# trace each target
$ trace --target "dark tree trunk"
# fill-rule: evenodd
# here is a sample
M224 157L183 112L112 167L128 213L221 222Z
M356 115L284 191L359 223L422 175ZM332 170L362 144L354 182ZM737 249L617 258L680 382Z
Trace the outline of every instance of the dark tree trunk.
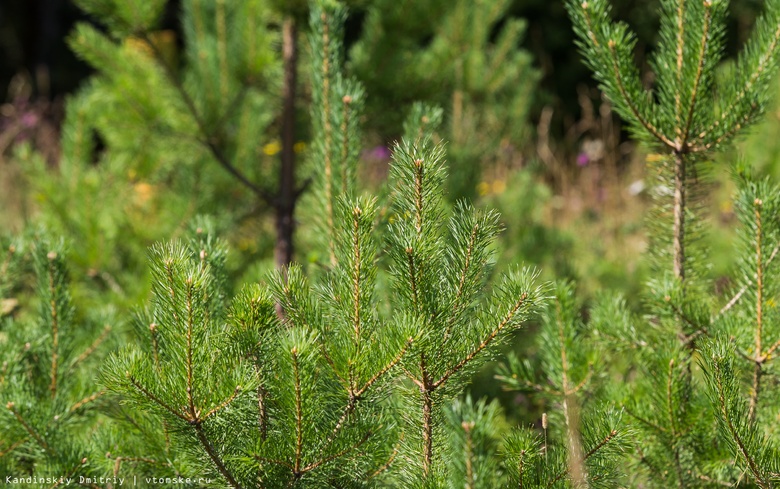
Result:
M281 127L281 137L282 145L279 190L276 209L276 223L277 239L275 249L275 261L278 268L284 270L292 262L293 254L294 212L298 194L295 179L295 108L297 77L298 45L296 21L290 16L284 20L283 29L283 61L284 67L283 96L283 109Z

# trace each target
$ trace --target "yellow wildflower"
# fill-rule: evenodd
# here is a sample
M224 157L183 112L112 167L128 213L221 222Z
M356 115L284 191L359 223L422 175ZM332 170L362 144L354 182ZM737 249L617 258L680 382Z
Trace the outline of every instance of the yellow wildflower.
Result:
M271 156L275 155L281 151L281 143L277 140L275 140L263 146L263 151L265 155Z

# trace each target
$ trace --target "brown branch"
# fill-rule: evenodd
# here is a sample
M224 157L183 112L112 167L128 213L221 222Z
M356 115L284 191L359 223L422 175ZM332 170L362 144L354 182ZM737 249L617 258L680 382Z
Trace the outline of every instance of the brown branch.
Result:
M370 379L366 383L363 387L354 392L355 397L360 397L375 383L383 376L400 362L408 349L413 342L413 338L408 338L407 342L396 357L386 365Z
M295 145L296 133L296 112L295 107L297 87L298 41L298 30L296 21L293 16L288 16L283 20L282 33L282 52L284 71L282 90L283 107L280 131L280 138L282 142L282 149L280 153L280 162L278 192L278 197L276 201L276 245L274 249L275 260L277 267L282 270L286 278L286 269L293 260L295 223L294 214L298 198L295 179L296 161ZM277 305L277 313L284 313Z
M457 364L446 372L440 379L432 384L431 386L434 390L440 386L477 356L480 352L486 348L514 317L517 312L524 303L527 298L527 294L523 293L518 301L514 305L507 315L490 335L470 353Z
M141 385L134 377L130 376L129 377L130 382L149 399L151 400L175 416L184 421L190 423L194 420L177 411Z
M676 62L678 87L675 91L675 114L677 131L680 131L682 126L681 122L682 100L681 102L682 92L683 63L684 49L684 37L685 31L684 18L685 0L678 0L677 18L678 22L677 29L677 47L676 52L677 58Z
M123 456L113 457L109 451L106 455L106 458L115 460L113 471L113 476L116 477L118 476L122 463L127 462L140 462L145 463L151 465L170 466L170 464L165 462L160 462L156 460L143 457L121 457Z
M198 420L193 424L198 438L208 455L219 471L228 482L232 486L237 489L241 489L241 485L236 480L230 471L226 467L213 446L207 438L202 426L202 422Z
M466 251L465 262L461 273L457 290L453 303L449 321L445 330L444 339L448 338L455 321L458 313L461 306L460 302L463 294L466 278L469 271L479 225L477 222L473 227L470 236L468 245Z
M49 489L54 489L60 486L61 483L66 480L71 478L78 470L79 468L83 466L87 463L87 459L83 458L78 465L74 467L63 477L57 478L55 483Z
M296 444L294 468L294 473L299 473L301 466L303 440L302 425L303 421L302 416L302 408L301 387L298 360L297 347L292 349L295 389L296 421Z
M756 226L756 295L756 303L755 362L749 404L749 413L748 417L751 424L755 422L762 370L763 356L762 352L763 348L762 344L763 324L763 290L764 292L762 253L762 236L763 232L761 214L761 209L763 202L759 199L755 199L754 204L754 211Z
M770 360L772 354L779 348L780 348L780 340L779 340L773 344L767 351L763 356L762 359L765 361Z
M8 454L27 441L28 439L29 438L25 437L15 442L8 446L5 450L1 451L0 452L0 458L1 458Z
M751 424L755 423L757 414L757 409L761 378L762 374L762 363L759 361L754 361L754 368L752 378L752 386L750 394L749 402L748 419Z
M608 435L595 446L585 454L583 458L583 462L586 461L594 455L616 437L618 433L616 430L612 430ZM547 488L551 488L560 480L569 473L569 469L565 469L559 473L547 484Z
M295 470L292 464L282 460L268 458L260 456L256 454L253 454L253 457L257 460L264 463L268 463L283 466L294 472Z
M193 284L191 278L186 278L186 305L187 311L186 354L187 382L186 391L190 414L192 420L197 420L200 414L195 405L193 387L193 347L192 343L193 339L194 317L194 313L192 301L192 292Z
M422 391L423 409L423 428L422 432L423 444L423 471L426 476L429 473L432 467L433 459L433 440L432 401L431 392L427 389Z
M747 291L752 283L748 283L742 287L738 293L720 310L717 316L717 318L735 306L736 304ZM767 260L764 268L768 269L769 266L773 261L780 251L780 242L775 247Z
M351 189L349 187L349 178L350 176L348 172L349 168L348 162L349 154L349 144L348 130L350 121L352 97L350 95L346 95L342 98L343 118L340 130L342 135L342 140L341 163L342 173L341 177L342 181L342 189L345 194L348 194Z
M675 360L671 359L668 366L667 385L666 393L667 403L667 413L669 418L671 434L675 440L678 436L675 420L673 398L674 369Z
M729 415L726 403L724 388L722 381L720 368L716 361L715 366L715 374L718 391L718 397L721 413L725 421L730 434L735 443L739 452L745 461L750 471L756 480L757 485L763 489L771 489L771 484L764 480L763 476L760 471L756 462L749 453L734 425Z
M609 49L613 62L613 70L619 91L625 103L639 123L659 141L671 149L677 149L677 145L663 134L640 113L639 109L635 106L628 93L619 70L618 59L616 51L616 43L611 39L608 44Z
M405 368L403 368L404 372L406 375L418 388L423 389L423 383L415 376Z
M767 64L774 59L774 52L777 48L780 41L780 24L775 32L771 43L762 56L756 69L732 102L724 111L720 119L712 123L699 137L702 138L712 131L731 114L736 110L737 106L749 93L760 76L765 71ZM725 133L712 144L706 146L707 149L719 143L725 138L727 133ZM753 112L758 108L755 104L752 104ZM735 131L728 131L732 134L740 129L738 126ZM747 119L752 112L749 112L745 119Z
M685 280L685 232L686 222L685 218L686 202L686 162L686 158L680 153L674 152L674 192L673 215L673 268L674 276L682 282Z
M326 457L318 461L312 463L306 466L301 470L301 474L305 473L340 457L358 448L362 445L372 436L372 432L367 432L356 444L341 451L335 454Z
M395 445L393 450L390 456L386 462L372 473L367 475L366 479L370 480L376 477L380 474L386 471L391 465L395 459L400 449L401 443L403 441L404 435L402 431L399 442Z
M152 338L153 355L155 366L159 374L161 368L159 358L159 345L157 337L157 326L154 322L150 324L150 331Z
M361 260L359 218L362 213L360 207L356 206L353 210L353 254L354 264L352 286L353 284L353 324L355 348L355 355L359 357L360 353L361 339L361 272ZM350 391L355 391L354 366L353 362L349 362L349 377Z
M111 325L106 325L99 336L93 342L71 365L69 369L70 370L74 369L77 365L84 361L96 351L100 345L104 342L108 335L111 331Z
M56 300L56 292L54 280L54 261L57 257L56 253L52 251L47 256L49 261L48 272L49 277L50 309L52 320L52 338L53 342L51 360L51 380L50 387L52 398L55 398L57 387L58 364L59 332L58 310Z
M47 451L51 452L51 448L49 446L45 441L26 421L16 409L14 402L8 402L5 407L10 410L19 423L21 424L30 435L31 437L35 439L38 444Z
M257 388L258 406L259 415L258 417L258 421L261 439L266 441L268 428L267 426L268 422L268 417L267 406L265 400L267 394L264 388L260 384Z
M582 390L592 377L593 373L593 368L592 364L588 364L588 372L584 378L575 386L569 390L569 394L574 394Z
M344 426L347 419L352 413L357 406L358 398L350 394L350 398L335 426L326 440L323 446L322 450L327 449L335 439L340 431Z
M223 152L214 142L193 100L166 60L164 55L145 31L140 34L143 41L149 46L158 62L163 68L173 87L179 95L198 128L202 138L199 142L206 147L220 166L221 166L257 196L271 206L275 206L275 198L267 191L252 182L231 163Z
M666 429L656 424L633 413L629 410L624 407L624 411L630 416L644 424L656 430L661 433L667 433Z
M666 394L667 400L667 413L669 418L671 434L675 441L674 448L675 467L677 472L679 487L684 489L684 480L683 471L680 460L680 452L679 447L676 442L680 435L677 429L674 410L673 397L674 367L675 363L674 359L670 359L668 369Z
M406 251L408 261L410 277L410 284L412 293L413 305L416 310L419 310L419 301L417 287L417 273L415 265L414 255L414 251L412 247L407 247L405 251Z
M235 387L235 388L233 393L225 400L220 404L212 409L206 414L200 418L202 422L206 420L210 417L219 411L223 409L233 401L241 391L241 386L239 385Z
M69 409L69 413L73 413L85 405L96 400L106 394L107 392L104 390L95 393L77 402Z
M415 228L419 236L422 231L423 223L423 209L424 205L423 198L423 159L416 159L414 162L415 169L414 176L415 180L414 183L415 205Z
M681 144L686 147L688 140L693 120L694 112L698 97L701 80L703 76L703 72L705 57L709 39L709 32L711 25L712 12L711 11L712 3L704 1L705 12L704 27L699 55L699 61L697 67L697 71L694 86L692 92L691 101L686 119L685 128L682 134L682 139Z

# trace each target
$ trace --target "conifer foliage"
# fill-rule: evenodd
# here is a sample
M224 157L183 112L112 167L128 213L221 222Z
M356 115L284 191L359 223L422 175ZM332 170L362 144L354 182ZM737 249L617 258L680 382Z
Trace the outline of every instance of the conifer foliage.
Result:
M644 87L633 59L634 36L625 24L612 22L608 0L571 1L567 4L585 58L605 92L637 138L645 142L652 151L659 183L656 189L656 211L650 220L655 274L645 293L648 322L631 316L620 299L605 297L594 307L589 329L606 352L616 352L606 370L623 384L604 393L624 408L626 422L635 435L629 457L626 484L645 487L775 487L778 482L777 434L772 425L777 396L772 359L780 339L771 319L777 294L772 266L778 247L776 187L764 181L754 181L743 168L735 171L738 190L736 209L740 224L740 239L736 249L735 291L725 299L711 292L715 288L706 282L707 252L700 239L703 235L702 199L713 152L723 148L761 115L769 96L768 85L776 73L780 54L780 3L770 0L733 69L718 74L723 49L728 1L709 0L663 0L660 41L651 62L656 77L651 88Z
M38 237L28 253L21 241L11 245L3 270L8 272L11 262L16 260L16 270L21 270L21 255L32 257L37 285L38 312L30 318L3 318L0 354L0 398L3 404L0 414L0 473L13 476L72 477L99 473L94 460L92 439L96 434L99 411L96 406L105 400L106 390L95 384L94 371L109 350L113 348L110 332L117 319L108 313L90 317L76 311L68 287L65 246L62 242L43 235ZM50 486L58 481L43 479L40 484Z
M251 286L228 304L218 279L225 249L217 242L201 237L188 246L176 244L155 247L151 255L154 281L152 306L136 320L144 342L113 357L104 373L104 384L122 400L125 419L152 416L151 427L134 422L153 443L114 447L115 457L163 464L174 475L193 467L233 487L339 487L361 483L388 483L396 486L445 487L449 476L448 441L444 433L448 402L460 392L468 375L538 308L544 294L531 270L519 270L504 278L489 294L484 290L492 256L491 247L499 228L497 215L460 204L449 218L443 206L444 150L430 140L441 112L418 105L408 125L413 138L396 146L392 174L392 215L387 245L378 242L376 199L350 195L347 176L326 194L325 222L332 223L331 262L327 272L308 278L296 264L271 276L265 286ZM317 124L323 161L333 161L331 171L323 170L322 186L354 172L355 158L349 156L349 133L355 130L341 111L342 124L335 124L328 109L318 108L325 121ZM337 95L326 92L317 101L323 107L341 99L341 109L358 100L359 90L343 94L337 65L321 70L331 59L326 48L313 67ZM314 9L313 45L324 48L329 36L337 34L344 16L339 9ZM383 247L391 262L386 272L379 267L378 253ZM378 274L390 274L390 290L378 287Z
M493 277L495 242L501 230L499 215L461 201L447 203L445 150L437 137L444 111L422 103L414 104L394 151L386 199L360 194L356 177L365 94L362 86L344 73L342 39L345 10L330 0L316 3L311 12L313 102L312 199L322 261L309 269L292 263L232 295L226 271L227 248L208 219L197 220L184 239L154 246L149 253L153 283L150 302L132 314L133 340L117 350L110 330L120 320L109 312L80 310L69 292L65 245L42 233L27 248L22 240L3 244L0 267L0 473L91 477L188 478L199 487L605 488L610 487L776 487L780 481L777 368L780 287L775 269L780 242L780 188L737 167L739 235L733 294L723 299L706 282L706 250L693 239L703 230L699 202L711 156L761 115L780 49L780 2L773 0L733 71L715 77L724 41L726 0L664 0L660 47L655 53L656 86L644 88L632 60L634 39L626 25L611 22L607 0L567 2L584 54L606 93L637 136L659 154L657 211L651 222L656 236L655 275L646 288L644 317L633 315L622 298L603 293L589 308L577 298L576 284L540 285L537 272L524 267ZM139 77L172 95L173 105L159 106L142 91L131 91L136 103L110 98L119 113L149 110L162 133L159 144L176 143L180 131L198 134L199 151L241 180L233 164L248 160L252 139L229 135L262 132L261 95L251 83L259 58L245 51L237 59L223 57L226 39L246 48L255 28L224 32L223 15L240 16L244 3L186 1L187 34L202 48L186 53L199 59L182 77L165 69L165 55L149 34L165 2L82 0L82 5L107 23L109 35L82 26L73 40L92 63L129 61L73 104L68 117L75 118L107 93L100 86ZM496 402L476 401L462 395L469 378L539 312L537 340L527 359L511 355L497 374L506 389L527 392L545 409L536 426L510 429ZM9 297L30 256L38 286L36 314L16 313ZM206 5L216 10L213 37L198 22ZM71 150L92 148L89 141L69 132ZM509 25L505 39L515 40L520 26ZM266 191L242 181L259 197ZM105 127L106 138L119 136Z

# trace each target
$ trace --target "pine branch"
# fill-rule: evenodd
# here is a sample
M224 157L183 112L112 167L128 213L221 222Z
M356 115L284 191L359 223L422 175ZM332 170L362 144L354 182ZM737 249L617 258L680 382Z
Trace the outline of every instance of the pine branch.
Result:
M2 451L0 451L0 458L1 458L12 452L17 448L23 444L28 441L29 438L25 437L15 442L10 445L5 449Z
M661 143L671 149L677 149L676 144L666 136L643 116L636 105L635 105L626 88L619 69L619 59L616 50L616 45L614 40L609 40L608 45L609 52L612 60L613 74L623 101L625 103L641 126L643 127Z
M194 399L193 382L193 369L194 369L192 357L193 353L193 342L194 312L194 308L192 300L193 286L192 278L188 277L185 282L186 286L186 309L187 313L186 346L186 355L187 385L186 390L191 419L198 420L200 412L196 408Z
M583 458L583 462L586 461L594 455L612 441L618 434L617 430L613 430L603 439L595 446L585 454ZM557 474L546 486L548 488L554 487L553 486L564 477L569 474L569 470L565 469Z
M215 465L220 473L223 475L230 485L236 489L242 489L242 487L227 468L215 449L208 439L202 427L202 421L198 420L193 425L197 436L201 444L207 453L209 457Z
M720 411L724 422L728 429L728 431L736 445L739 453L745 462L749 470L752 474L758 486L764 489L771 489L772 485L769 481L765 480L755 460L749 452L741 436L737 430L731 417L727 405L725 389L722 378L722 373L718 362L714 362L714 375L716 383Z
M234 392L226 399L223 402L216 406L203 416L201 417L201 421L206 421L210 417L223 409L233 402L238 395L241 391L241 386L236 386Z
M150 400L183 421L190 423L195 419L179 412L167 404L140 384L133 376L128 373L127 375L129 380L134 387Z
M712 18L712 2L708 0L704 2L705 12L704 27L701 39L701 45L699 53L699 60L693 86L690 104L682 136L681 144L683 148L687 147L699 94L700 83L704 74L704 68L705 58L707 51ZM682 24L682 17L680 21Z
M413 342L413 338L409 338L404 346L395 358L394 358L365 383L362 387L354 392L354 397L359 398L379 380L393 368L400 363L406 353Z
M6 407L14 416L17 420L24 428L29 434L42 448L48 452L52 452L51 448L41 436L40 434L36 432L33 428L22 416L16 408L14 402L7 402Z
M157 45L149 36L147 32L141 32L140 36L151 50L157 61L163 68L169 81L184 103L190 115L198 127L202 137L199 141L212 155L217 162L221 166L238 181L271 207L276 206L275 197L266 190L252 182L236 167L230 162L228 158L212 139L212 137L193 100L167 61Z
M777 52L780 47L780 25L778 25L773 34L770 44L763 52L755 69L744 85L731 102L728 107L723 110L721 118L709 126L704 132L702 138L712 132L719 126L727 121L728 117L737 111L740 103L747 97L753 93L754 86L759 80L761 76L765 74L767 69L777 56ZM716 145L723 140L727 139L737 131L741 129L741 125L737 125L736 130L730 133L728 131L712 144L707 146L711 147ZM751 104L751 111L744 117L748 119L760 108L755 104Z
M672 358L669 363L668 368L666 395L667 412L669 419L669 425L672 437L674 441L674 457L678 480L680 489L684 489L685 485L683 471L680 458L680 449L678 442L681 435L676 424L676 416L674 404L674 395L673 391L674 379L674 370L675 362Z
M471 264L472 256L474 252L474 248L476 243L477 233L479 229L479 223L475 222L472 228L468 244L466 250L464 264L461 270L459 281L454 300L451 309L450 318L444 333L444 338L447 339L456 320L461 306L461 300L464 292L464 288Z
M108 392L104 390L95 393L82 399L74 404L69 410L69 413L73 413L80 409L86 405L96 400L101 397Z
M409 281L411 288L414 310L420 310L420 304L418 294L417 277L417 273L415 262L414 249L411 247L407 247L405 251L407 256L409 273Z
M349 168L347 164L350 150L349 145L348 131L350 126L351 108L352 102L353 100L351 96L346 95L342 97L342 110L343 116L342 123L340 127L340 132L342 135L341 160L341 167L342 171L341 180L346 192L348 189L349 176L348 172Z
M716 317L716 318L721 316L735 306L746 292L747 292L752 284L751 281L743 286L727 304L723 306ZM764 268L768 270L769 265L773 262L775 258L780 252L780 242L775 247L767 260Z
M328 463L343 456L348 453L355 450L367 442L370 437L372 436L372 432L367 432L359 441L350 447L346 448L339 452L326 457L315 462L313 462L308 465L301 470L301 474L312 470L320 466Z
M360 223L359 218L362 212L359 206L355 206L353 210L353 226L352 230L354 267L352 281L353 288L352 292L353 308L353 321L354 339L356 350L356 355L360 356L361 324L361 293L362 289L361 276L361 271L362 259L361 261ZM350 392L355 390L353 374L353 364L350 362Z
M53 251L48 253L48 271L51 323L53 344L51 358L51 380L50 387L52 398L56 397L57 386L59 343L59 324L57 299L57 290L55 284L55 276L54 261L57 257L57 253Z
M624 407L624 411L630 416L643 424L644 424L660 433L667 433L668 431L664 428L659 425L637 415Z
M298 353L297 348L294 347L291 352L293 361L295 392L295 419L296 445L295 452L294 473L298 474L300 471L302 461L303 433L302 422L303 424L301 388L298 359Z
M753 370L752 389L750 395L748 417L750 422L754 424L757 414L757 408L762 370L762 358L765 358L763 354L762 340L763 330L763 305L764 283L763 277L764 271L764 267L762 261L762 242L763 232L761 211L763 203L760 199L756 198L754 202L754 209L756 232L755 230L756 247L755 245L756 261L756 318L754 372Z
M69 373L73 371L77 366L91 356L100 346L104 342L108 336L112 329L110 325L106 325L99 336L93 342L74 362L72 362L68 370Z
M264 463L269 463L282 466L287 468L294 473L295 469L292 464L282 460L274 459L269 458L260 456L254 453L253 457L257 460Z
M432 467L433 459L433 418L432 386L428 375L428 371L425 354L421 352L420 367L422 377L421 382L422 405L422 429L423 451L423 473L427 476Z
M683 75L683 64L684 48L685 26L684 20L685 4L685 0L678 0L677 19L677 30L676 71L678 87L682 87ZM678 136L680 135L679 131L682 126L681 116L682 106L681 104L682 96L681 90L677 89L675 95L675 109L676 127L678 132ZM679 142L684 143L684 139Z
M404 437L402 432L398 443L394 447L392 452L387 461L381 466L367 476L366 479L370 480L378 476L389 469L398 454Z
M450 377L458 372L477 356L480 352L487 348L496 337L512 320L523 305L528 297L527 293L523 293L498 326L492 331L488 337L484 340L471 352L459 362L444 373L441 378L431 385L435 389L439 387L449 379Z
M83 458L79 464L69 470L64 477L57 478L55 483L49 489L54 489L60 486L63 481L68 480L82 467L87 464L87 459Z
M154 364L157 371L160 372L159 345L157 335L158 334L157 327L156 323L151 323L149 327L152 340L152 345Z
M673 215L673 268L674 276L682 282L685 280L685 256L686 200L687 187L686 185L687 167L686 156L675 151L674 156L674 192Z

